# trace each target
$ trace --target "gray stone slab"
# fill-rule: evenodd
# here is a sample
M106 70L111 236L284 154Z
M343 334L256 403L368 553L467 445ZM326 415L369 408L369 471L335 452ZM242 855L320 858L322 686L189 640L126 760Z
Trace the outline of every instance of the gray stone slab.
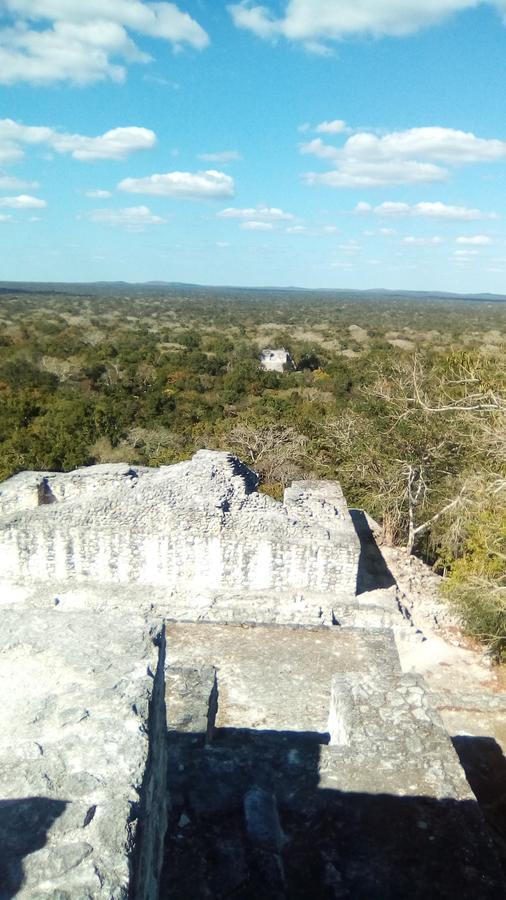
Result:
M168 655L171 666L199 667L212 666L216 669L218 685L218 710L216 725L221 727L327 732L332 678L336 672L381 673L400 673L400 665L393 635L389 631L339 628L294 628L263 625L249 626L179 623L169 623L167 627ZM169 722L172 715L169 692Z
M163 672L165 645L162 627L143 613L126 617L111 612L98 616L87 611L66 612L56 607L46 610L3 610L0 639L0 896L26 898L127 898L156 898L166 818L166 732Z

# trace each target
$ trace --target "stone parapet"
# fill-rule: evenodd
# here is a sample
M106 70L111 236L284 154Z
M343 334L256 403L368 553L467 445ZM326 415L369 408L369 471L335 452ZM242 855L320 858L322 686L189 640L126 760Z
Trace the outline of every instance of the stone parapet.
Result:
M338 484L317 482L297 482L286 494L284 505L257 491L257 475L229 454L201 450L191 461L157 469L133 468L124 465L91 467L66 474L30 473L8 480L0 489L0 576L11 580L146 585L177 591L311 591L354 595L356 588L360 545Z

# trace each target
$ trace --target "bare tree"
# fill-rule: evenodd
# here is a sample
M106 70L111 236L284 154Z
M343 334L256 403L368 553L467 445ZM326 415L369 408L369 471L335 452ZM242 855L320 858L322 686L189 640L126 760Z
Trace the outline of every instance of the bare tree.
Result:
M307 463L308 457L306 451L308 441L307 437L298 432L295 428L244 422L235 424L227 434L227 443L259 473L265 482L279 482L284 485L301 475Z

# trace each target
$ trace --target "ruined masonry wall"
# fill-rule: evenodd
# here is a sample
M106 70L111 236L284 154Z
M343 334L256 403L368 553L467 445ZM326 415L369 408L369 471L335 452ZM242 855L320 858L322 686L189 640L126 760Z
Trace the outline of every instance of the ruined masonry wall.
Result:
M339 485L328 482L297 482L286 492L284 505L256 492L255 474L227 454L201 451L188 463L157 469L131 469L125 466L97 466L64 475L52 473L23 473L0 486L0 578L34 581L68 580L101 583L156 585L172 590L249 590L334 592L355 595L359 544Z

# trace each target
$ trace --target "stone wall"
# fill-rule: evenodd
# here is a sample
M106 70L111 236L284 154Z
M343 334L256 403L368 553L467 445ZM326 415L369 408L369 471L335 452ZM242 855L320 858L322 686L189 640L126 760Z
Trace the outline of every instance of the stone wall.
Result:
M98 615L85 610L65 611L55 606L42 610L2 607L0 641L0 897L36 900L80 900L86 898L156 900L167 816L166 774L167 764L164 666L165 640L163 626L132 610L126 619L123 610L111 609Z
M338 484L327 482L296 482L286 493L284 505L257 491L256 475L228 454L200 451L190 462L157 469L130 468L126 466L96 466L66 474L46 473L25 473L6 482L0 487L0 576L12 580L87 582L160 586L168 590L311 591L355 595L360 545Z

